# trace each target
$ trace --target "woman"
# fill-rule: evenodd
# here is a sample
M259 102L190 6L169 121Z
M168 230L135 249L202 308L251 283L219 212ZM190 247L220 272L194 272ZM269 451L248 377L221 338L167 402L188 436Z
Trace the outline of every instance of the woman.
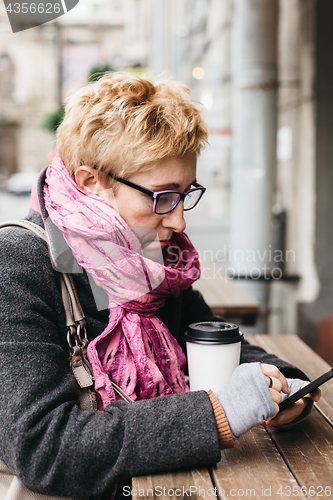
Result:
M123 485L133 476L220 461L220 447L230 447L239 436L258 423L277 426L304 418L311 410L311 398L305 398L277 416L278 406L283 396L299 388L307 377L296 368L243 341L240 365L220 393L190 392L185 382L185 357L180 346L182 336L189 323L214 319L211 310L191 285L199 275L198 255L185 233L184 209L193 209L205 191L196 179L196 158L207 139L207 132L198 103L190 98L187 87L169 81L153 82L133 75L114 73L76 92L68 102L64 120L58 131L57 144L58 156L41 174L28 219L47 229L51 255L45 242L23 228L1 230L1 271L2 283L0 300L1 328L0 457L12 472L30 489L40 493L65 497L99 495L109 499L114 493L114 485L118 484L117 496L121 497ZM61 297L59 271L72 273L87 323L88 355L94 374L98 410L81 411L78 406L74 378L69 366L64 309ZM126 404L114 391L111 379L136 402ZM312 397L319 400L319 390Z

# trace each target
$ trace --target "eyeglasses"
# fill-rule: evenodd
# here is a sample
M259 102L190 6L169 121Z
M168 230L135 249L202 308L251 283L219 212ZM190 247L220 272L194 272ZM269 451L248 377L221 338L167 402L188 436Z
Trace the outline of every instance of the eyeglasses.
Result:
M114 177L109 173L108 175L118 181L152 197L154 201L153 208L154 214L163 215L168 213L175 209L178 204L182 200L184 204L184 210L187 211L193 209L198 203L206 190L207 189L195 181L193 184L193 188L183 193L173 190L159 191L155 192L137 184L120 177Z

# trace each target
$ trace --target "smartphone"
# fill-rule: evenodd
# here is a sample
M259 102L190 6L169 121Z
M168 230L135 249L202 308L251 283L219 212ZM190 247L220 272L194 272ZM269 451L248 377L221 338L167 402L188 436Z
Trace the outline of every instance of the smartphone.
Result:
M307 385L296 392L282 402L281 402L279 406L280 412L284 410L303 397L307 394L315 389L333 377L333 368L332 368L311 382Z

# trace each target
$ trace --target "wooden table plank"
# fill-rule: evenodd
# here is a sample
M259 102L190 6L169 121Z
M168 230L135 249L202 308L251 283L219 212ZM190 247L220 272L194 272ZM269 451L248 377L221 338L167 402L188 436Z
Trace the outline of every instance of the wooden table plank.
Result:
M242 497L247 498L251 497L258 499L279 499L287 498L288 488L297 487L297 482L290 471L264 428L260 426L256 426L237 441L234 448L222 451L222 459L213 469L213 479L219 494L219 498L224 500L231 497L238 498Z
M333 446L333 429L322 417L319 412L314 409L309 417L303 422L296 427L289 431L267 429L269 434L280 452L292 470L295 477L300 486L304 488L307 493L307 497L313 498L326 497L332 498L333 494L333 456L332 452ZM324 492L330 492L328 495Z
M176 500L189 497L194 500L199 500L206 497L213 497L214 487L209 473L206 468L175 472L162 474L158 474L140 477L140 476L132 478L132 491L138 494L132 496L148 498L168 498Z
M250 343L258 345L262 347L268 352L272 353L298 367L312 380L331 368L327 363L298 337L293 335L287 335L271 336L260 334L262 335L248 336L247 339ZM322 396L319 402L315 404L333 427L333 378L321 386Z
M198 499L215 497L214 486L216 490L218 499L224 500L232 498L252 498L278 500L293 497L305 498L309 500L313 498L333 498L333 427L322 415L323 411L330 415L333 405L331 389L328 381L322 388L325 397L323 405L319 403L320 411L315 408L307 420L290 430L273 429L257 426L240 438L233 449L222 450L222 460L212 468L212 480L207 468L133 478L132 487L137 496L155 498L189 498ZM328 365L296 336L275 336L257 335L248 339L251 343L256 344L298 366L312 378L328 369Z
M333 496L333 474L327 472L333 470L333 430L332 426L333 404L333 380L322 385L322 397L309 417L303 422L289 431L275 430L267 427L268 433L293 472L299 484L305 488L309 498L329 497ZM258 335L246 338L252 343L258 345L297 366L305 372L311 379L316 377L331 367L302 341L296 336L277 336ZM325 488L331 494L325 495ZM320 414L325 414L326 421Z
M275 336L260 334L252 337L248 335L247 339L251 344L254 340L257 345L259 345L269 352L274 352L277 356L287 360L304 371L312 379L331 368L326 361L325 361L308 346L296 335L281 335Z

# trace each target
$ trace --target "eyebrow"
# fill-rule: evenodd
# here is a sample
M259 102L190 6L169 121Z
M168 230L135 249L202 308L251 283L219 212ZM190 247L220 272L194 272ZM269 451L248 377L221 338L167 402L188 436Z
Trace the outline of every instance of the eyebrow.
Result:
M170 183L168 184L158 185L154 185L151 189L154 191L159 191L173 189L179 189L180 187L181 186L177 183ZM187 187L188 188L196 182L196 179L190 183Z

